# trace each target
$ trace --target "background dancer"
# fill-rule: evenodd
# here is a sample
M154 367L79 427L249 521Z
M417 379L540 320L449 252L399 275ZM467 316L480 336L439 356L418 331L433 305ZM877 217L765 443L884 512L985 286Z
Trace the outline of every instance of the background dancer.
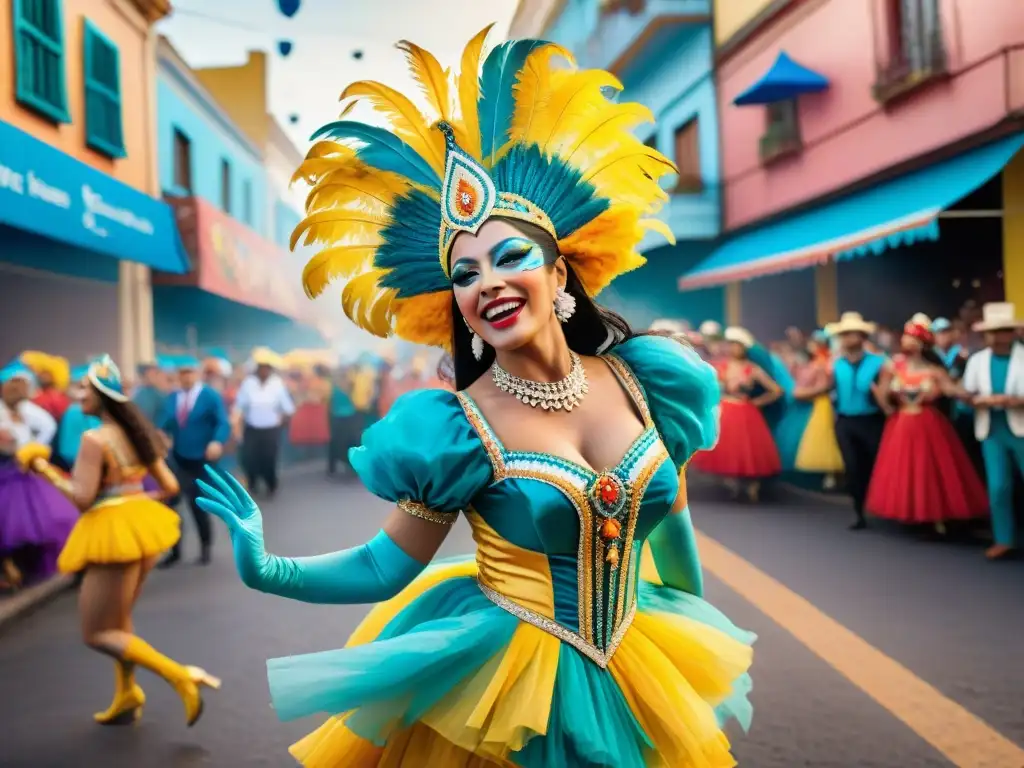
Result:
M182 665L163 655L135 633L131 615L147 576L160 554L179 539L179 520L172 510L158 500L178 493L177 483L164 460L164 444L157 432L125 394L119 370L106 355L89 366L89 386L83 405L86 412L101 417L103 426L86 434L70 480L48 463L45 452L20 456L27 466L47 479L82 511L57 562L62 573L85 572L78 597L82 637L88 647L115 659L115 695L108 709L93 716L102 725L121 724L139 719L146 699L133 674L137 664L168 681L183 702L187 725L194 725L203 709L200 687L219 687L220 682L199 668ZM141 485L147 472L158 481L160 489L151 495Z

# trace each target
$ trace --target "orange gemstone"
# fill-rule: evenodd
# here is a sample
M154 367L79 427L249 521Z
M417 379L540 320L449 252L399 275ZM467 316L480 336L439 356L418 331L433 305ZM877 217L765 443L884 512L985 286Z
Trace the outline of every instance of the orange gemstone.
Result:
M600 532L601 537L606 540L611 540L617 538L621 531L621 524L617 520L609 518L604 521L601 527Z
M459 213L463 216L470 216L476 211L476 192L472 185L465 179L459 179L456 188L456 206Z

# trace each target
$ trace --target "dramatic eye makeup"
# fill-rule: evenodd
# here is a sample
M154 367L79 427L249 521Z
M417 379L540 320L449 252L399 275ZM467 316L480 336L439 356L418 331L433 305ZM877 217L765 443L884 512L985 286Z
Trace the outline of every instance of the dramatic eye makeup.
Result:
M455 285L461 287L465 287L472 284L479 277L479 265L475 260L469 259L460 259L451 267L451 282Z
M520 272L534 270L544 265L545 259L543 250L534 241L521 237L512 237L501 241L490 250L493 267L498 270Z

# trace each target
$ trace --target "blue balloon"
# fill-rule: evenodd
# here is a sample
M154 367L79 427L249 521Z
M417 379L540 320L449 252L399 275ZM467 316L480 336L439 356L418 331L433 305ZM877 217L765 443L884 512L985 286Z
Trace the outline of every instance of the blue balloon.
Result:
M278 49L280 53L283 57L287 57L293 49L293 43L288 40L278 40Z
M278 5L281 12L283 14L287 17L292 17L299 10L300 4L300 0L278 0Z

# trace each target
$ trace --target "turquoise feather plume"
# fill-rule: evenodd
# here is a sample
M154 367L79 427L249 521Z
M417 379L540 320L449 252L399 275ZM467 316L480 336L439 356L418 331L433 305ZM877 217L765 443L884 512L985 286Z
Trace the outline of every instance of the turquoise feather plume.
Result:
M495 153L505 144L515 105L513 87L529 54L549 43L537 40L506 41L489 52L484 63L480 80L480 97L478 103L482 158L487 165L493 164Z
M324 125L311 137L311 141L327 138L336 140L357 139L365 145L356 149L356 157L367 165L382 171L389 171L405 177L412 182L432 189L441 190L441 179L429 164L407 144L393 134L381 128L354 121L341 120Z

